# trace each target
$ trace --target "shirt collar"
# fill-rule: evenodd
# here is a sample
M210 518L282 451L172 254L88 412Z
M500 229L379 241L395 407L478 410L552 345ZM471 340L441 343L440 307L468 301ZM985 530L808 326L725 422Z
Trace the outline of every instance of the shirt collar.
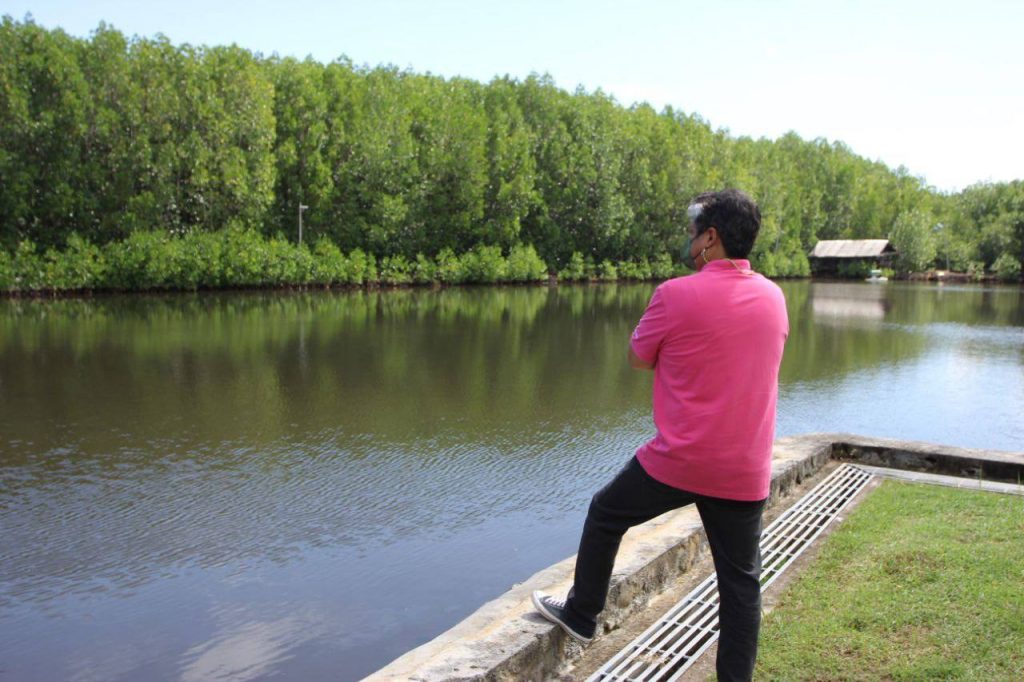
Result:
M731 259L732 262L726 259L718 259L712 261L704 266L700 272L717 271L725 270L726 271L751 271L750 263L749 259Z

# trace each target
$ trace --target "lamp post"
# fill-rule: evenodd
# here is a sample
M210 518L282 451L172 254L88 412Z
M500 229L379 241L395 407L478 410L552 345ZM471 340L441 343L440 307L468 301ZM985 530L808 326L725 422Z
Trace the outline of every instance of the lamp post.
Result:
M949 272L949 231L945 229L944 223L938 221L933 229L933 233L942 235L943 239L946 267L946 271Z
M309 208L308 206L300 203L298 207L298 243L301 247L302 241L302 216L303 212Z

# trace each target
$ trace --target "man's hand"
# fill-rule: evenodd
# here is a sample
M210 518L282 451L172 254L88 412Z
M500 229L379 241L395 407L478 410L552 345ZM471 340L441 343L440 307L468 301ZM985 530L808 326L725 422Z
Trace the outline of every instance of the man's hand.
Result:
M633 350L632 346L629 347L628 355L629 363L633 368L638 369L653 370L655 366L655 363L650 363L637 356Z

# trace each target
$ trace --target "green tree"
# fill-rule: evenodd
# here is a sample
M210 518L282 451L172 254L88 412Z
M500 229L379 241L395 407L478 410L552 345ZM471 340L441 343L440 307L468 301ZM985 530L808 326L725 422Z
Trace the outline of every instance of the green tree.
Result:
M915 272L924 270L930 267L936 255L936 248L933 227L934 220L931 215L918 210L902 213L896 220L889 238L898 252L900 268L906 272Z
M308 213L304 217L304 232L311 243L326 229L333 184L327 150L329 136L328 89L324 83L324 67L310 59L300 62L292 58L272 58L263 65L274 87L274 118L276 126L273 153L276 169L273 205L268 216L270 228L291 235L296 232L300 204L308 207Z
M87 130L91 91L78 61L78 41L60 30L48 31L29 21L19 24L4 16L0 29L0 183L0 240L9 249L22 239L32 239L40 246L61 245L64 237L84 220L93 220L94 208L87 193L82 192L89 166L82 156L81 139Z
M484 197L484 218L480 237L486 242L509 246L519 238L524 218L536 207L540 199L535 187L536 161L531 153L532 135L516 99L516 83L507 78L493 80L486 89L485 102L487 121L487 181Z

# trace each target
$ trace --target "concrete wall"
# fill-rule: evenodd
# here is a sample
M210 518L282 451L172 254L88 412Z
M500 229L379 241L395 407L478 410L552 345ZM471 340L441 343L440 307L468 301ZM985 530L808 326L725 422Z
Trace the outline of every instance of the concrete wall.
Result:
M1010 453L963 448L919 442L865 437L848 434L826 434L827 438L832 439L832 456L836 459L890 468L1008 483L1024 483L1024 466L1021 453Z
M538 680L556 678L560 670L580 656L581 646L534 612L529 597L536 588L560 597L568 592L576 557L571 557L543 570L484 606L447 632L408 653L366 679L431 681L444 680ZM770 505L833 458L879 466L1013 483L1024 481L1024 454L964 449L924 443L871 438L849 434L814 434L777 440L774 446ZM643 608L706 552L706 541L696 510L690 507L658 517L626 534L617 558L607 605L599 626L606 633Z

